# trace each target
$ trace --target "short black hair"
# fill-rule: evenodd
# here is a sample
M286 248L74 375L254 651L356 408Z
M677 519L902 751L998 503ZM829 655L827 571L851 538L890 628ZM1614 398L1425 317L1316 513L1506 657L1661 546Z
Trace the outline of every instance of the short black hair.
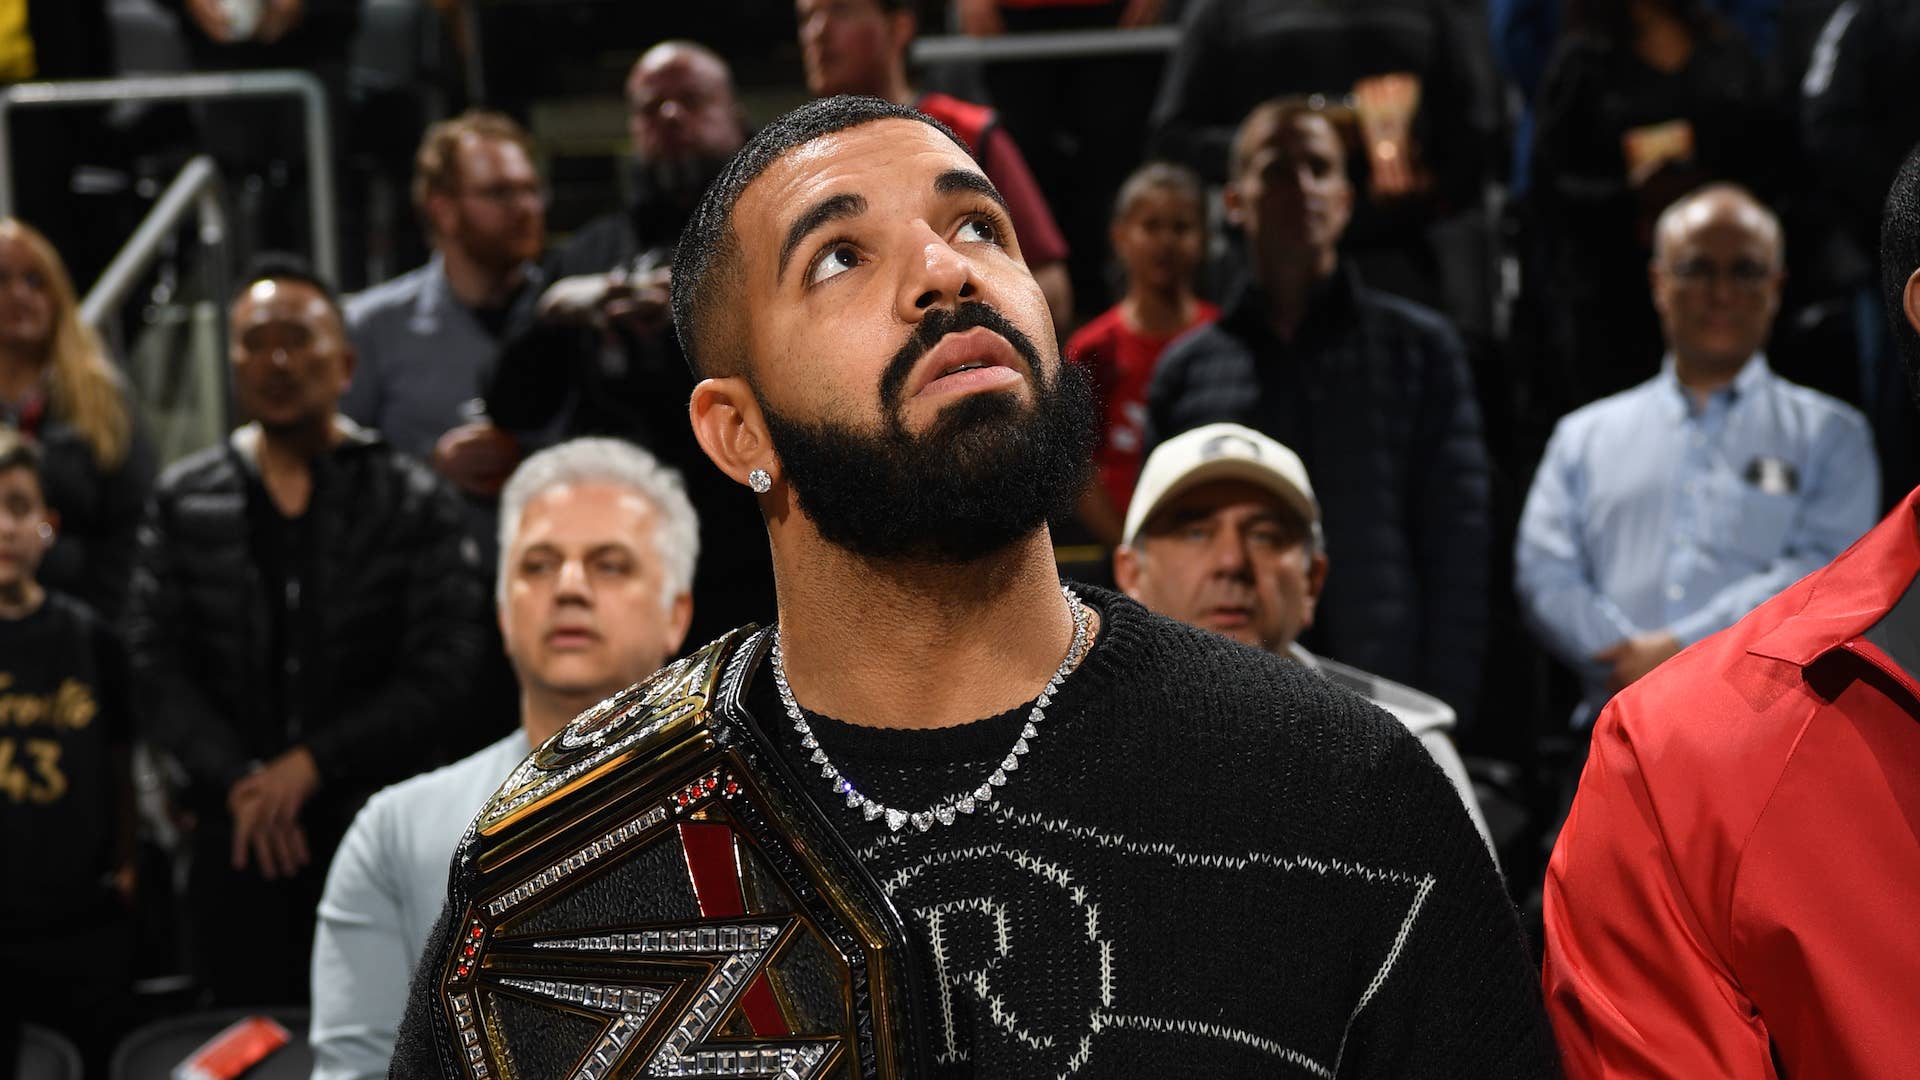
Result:
M25 433L9 427L0 427L0 474L17 469L25 469L35 480L37 486L43 486L43 468L44 456L37 441Z
M1905 312L1904 295L1907 283L1920 264L1920 146L1916 146L1907 156L1891 185L1882 214L1880 245L1882 295L1886 316L1907 368L1910 395L1920 404L1920 335L1910 323Z
M238 281L231 297L229 307L238 302L252 286L264 281L292 281L308 285L321 294L344 328L345 322L342 305L337 291L329 281L319 274L308 260L294 253L269 251L260 253L250 260Z
M733 229L733 215L742 194L768 167L791 150L826 135L881 120L902 119L920 122L941 132L971 158L971 149L948 126L914 109L877 98L845 95L819 99L785 114L754 134L707 188L677 243L671 282L671 308L682 351L697 378L732 374L741 369L738 363L724 358L740 351L723 340L724 334L714 323L724 300L740 281L738 233Z

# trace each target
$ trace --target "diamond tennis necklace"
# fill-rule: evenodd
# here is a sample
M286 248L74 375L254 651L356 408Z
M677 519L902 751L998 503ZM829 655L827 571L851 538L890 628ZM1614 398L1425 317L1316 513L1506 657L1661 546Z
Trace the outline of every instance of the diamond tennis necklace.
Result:
M951 825L959 814L971 814L981 804L991 801L994 789L1006 785L1008 773L1019 769L1020 758L1029 751L1029 740L1036 739L1047 708L1087 645L1090 621L1088 610L1071 587L1061 586L1069 606L1075 632L1066 655L1030 709L1027 721L1009 752L983 784L970 791L948 796L924 811L910 812L886 806L862 793L835 766L813 732L795 698L786 677L779 632L775 631L771 660L777 691L803 749L811 750L811 761L821 767L821 773L844 798L849 808L859 809L868 821L884 816L889 829L896 832L909 824L923 833L936 824Z

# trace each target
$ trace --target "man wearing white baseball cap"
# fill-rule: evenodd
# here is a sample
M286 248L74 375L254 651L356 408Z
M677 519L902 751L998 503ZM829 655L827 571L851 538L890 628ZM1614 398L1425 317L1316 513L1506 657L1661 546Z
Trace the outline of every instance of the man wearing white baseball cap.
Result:
M1387 679L1311 654L1295 640L1309 627L1329 570L1316 499L1302 459L1285 445L1240 424L1214 422L1163 442L1147 458L1131 502L1114 563L1115 580L1124 593L1157 612L1291 659L1388 711L1417 736L1457 789L1475 825L1491 849L1491 839L1460 758L1447 733L1455 725L1455 712L1439 699Z

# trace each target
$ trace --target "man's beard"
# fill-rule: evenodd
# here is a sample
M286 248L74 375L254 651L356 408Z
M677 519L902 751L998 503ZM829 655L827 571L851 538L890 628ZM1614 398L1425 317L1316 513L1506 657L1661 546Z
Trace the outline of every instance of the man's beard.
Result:
M715 155L691 152L678 158L649 160L634 156L628 159L629 176L634 193L645 199L663 199L669 203L690 207L695 204L732 157L731 153Z
M468 259L493 275L504 277L538 257L540 250L540 240L535 238L533 230L524 231L516 226L483 226L463 217L459 224L458 241Z
M862 557L962 564L995 554L1052 520L1067 516L1091 477L1095 413L1092 387L1079 367L1061 362L1048 379L1033 343L993 307L977 302L931 311L889 364L881 381L882 431L868 433L831 420L807 421L781 415L756 393L776 451L800 506L825 539ZM1034 378L1035 396L1030 408L1007 391L980 391L946 406L921 435L907 433L900 415L900 396L913 365L945 335L982 326L1002 335L1024 357Z

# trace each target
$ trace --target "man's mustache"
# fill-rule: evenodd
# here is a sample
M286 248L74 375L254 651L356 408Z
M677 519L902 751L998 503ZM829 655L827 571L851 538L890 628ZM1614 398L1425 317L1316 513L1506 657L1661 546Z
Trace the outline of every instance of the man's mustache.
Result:
M889 362L883 374L880 390L882 408L890 415L898 408L905 384L917 362L946 335L979 327L989 329L1006 339L1026 362L1036 381L1042 378L1041 362L1037 349L1031 340L992 305L975 300L952 308L935 308L928 311L912 334Z

